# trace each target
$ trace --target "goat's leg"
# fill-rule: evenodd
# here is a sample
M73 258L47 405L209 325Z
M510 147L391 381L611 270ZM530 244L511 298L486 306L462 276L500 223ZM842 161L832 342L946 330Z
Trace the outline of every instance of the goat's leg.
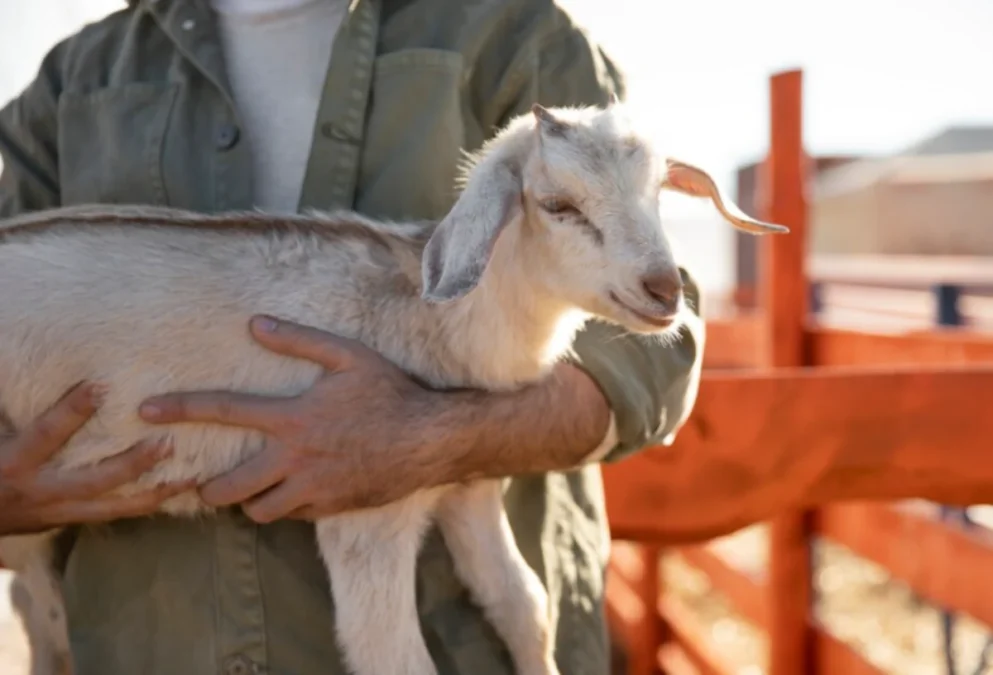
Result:
M503 507L501 483L494 480L486 480L455 488L444 495L438 511L438 524L454 560L457 574L482 608L496 631L507 645L519 675L557 675L558 671L554 658L554 647L548 616L548 596L540 579L523 558L517 546Z
M353 675L436 675L436 670L422 634L416 603L415 571L419 548L437 499L436 493L425 491L384 507L348 513L316 521L318 546L327 567L335 606L337 639L347 666Z
M17 575L18 591L22 594L15 605L30 643L32 675L72 675L73 668L64 600L58 575L54 567L54 542L58 529L39 534L6 537L0 540L0 557Z

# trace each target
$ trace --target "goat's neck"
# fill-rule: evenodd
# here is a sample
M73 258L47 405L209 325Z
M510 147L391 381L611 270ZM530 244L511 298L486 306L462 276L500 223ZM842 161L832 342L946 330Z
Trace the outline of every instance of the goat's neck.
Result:
M529 264L524 247L520 246L520 232L512 226L497 240L491 260L478 286L466 296L452 304L446 321L450 352L456 361L465 365L476 385L491 388L511 388L537 380L549 372L558 360L569 351L576 332L585 322L587 315L574 307L554 297L542 283L535 267Z

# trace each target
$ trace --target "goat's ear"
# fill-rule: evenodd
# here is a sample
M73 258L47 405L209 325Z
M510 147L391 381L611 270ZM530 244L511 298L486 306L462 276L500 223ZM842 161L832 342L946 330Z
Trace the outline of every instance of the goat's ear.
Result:
M439 224L426 245L422 260L422 298L435 302L450 301L463 296L476 287L491 257L498 236L522 209L521 200L522 183L519 170L507 161L494 160L495 165L482 172L483 167L474 168L474 175L451 210Z
M693 197L709 197L720 213L737 229L753 234L788 233L789 229L785 226L761 221L747 215L732 201L722 194L712 177L702 169L674 159L668 159L666 175L662 182L662 188L676 191Z
M568 122L561 119L549 110L537 103L533 103L531 110L536 119L539 135L552 136L560 136L566 133L570 126Z

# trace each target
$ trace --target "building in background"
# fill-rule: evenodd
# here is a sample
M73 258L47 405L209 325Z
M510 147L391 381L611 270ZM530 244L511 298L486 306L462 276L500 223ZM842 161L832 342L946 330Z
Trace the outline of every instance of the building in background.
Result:
M948 127L893 156L858 161L823 173L812 183L810 205L811 251L817 254L876 254L993 256L993 126Z
M808 197L809 252L813 255L872 255L993 256L993 126L951 126L889 156L832 155L813 158ZM735 304L742 308L753 308L755 300L758 238L738 233L735 244ZM762 214L759 178L760 163L753 162L736 169L736 198L746 213Z

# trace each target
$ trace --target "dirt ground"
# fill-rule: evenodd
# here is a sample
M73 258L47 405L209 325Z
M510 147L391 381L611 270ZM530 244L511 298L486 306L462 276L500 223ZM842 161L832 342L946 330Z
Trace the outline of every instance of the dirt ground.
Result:
M816 610L820 619L833 634L855 648L865 658L891 675L945 675L940 610L918 597L906 586L888 576L885 569L865 560L830 542L818 542L815 548L815 588L818 596ZM710 587L706 576L686 564L677 556L668 556L661 565L669 591L693 610L709 629L710 636L726 657L741 665L737 675L759 675L765 672L766 637L732 610L727 602ZM736 568L752 571L763 570L766 560L766 528L759 524L711 544L714 551ZM959 675L993 675L993 665L977 672L978 658L989 634L988 629L966 617L959 617L954 647Z

